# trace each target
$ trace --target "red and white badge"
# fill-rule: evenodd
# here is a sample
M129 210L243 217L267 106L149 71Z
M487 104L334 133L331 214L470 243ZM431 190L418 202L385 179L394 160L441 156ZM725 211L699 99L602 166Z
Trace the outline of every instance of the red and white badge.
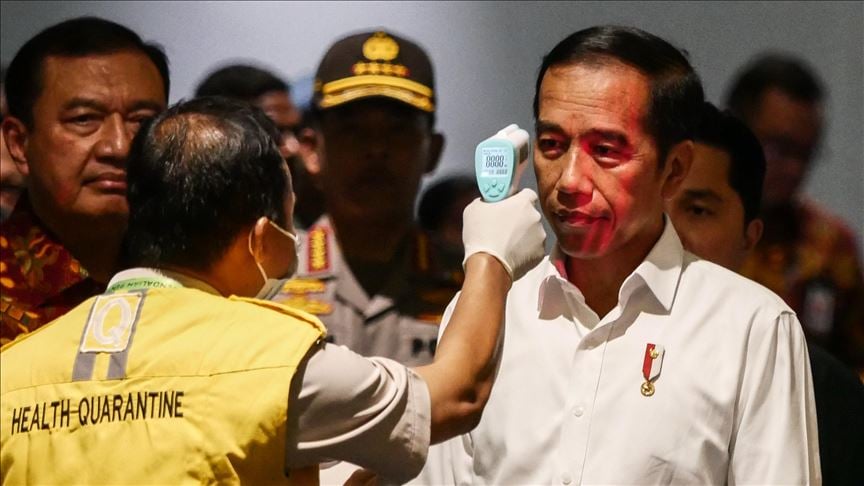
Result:
M655 391L654 383L659 376L661 372L664 354L664 347L658 344L648 343L646 346L642 369L644 381L641 386L640 390L643 396L649 397L653 395Z

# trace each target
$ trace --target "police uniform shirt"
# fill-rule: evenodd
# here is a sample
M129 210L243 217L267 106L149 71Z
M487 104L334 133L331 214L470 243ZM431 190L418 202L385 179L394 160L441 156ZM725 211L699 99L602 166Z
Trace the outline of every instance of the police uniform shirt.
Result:
M344 260L331 221L325 216L301 235L300 259L296 278L286 283L279 295L273 299L280 303L295 307L317 316L327 327L329 340L334 344L343 345L363 356L381 356L393 359L408 366L428 364L433 359L438 333L438 325L446 305L461 286L462 278L461 261L456 265L445 265L430 245L429 237L418 230L413 232L403 258L377 296L368 296Z
M668 218L665 231L646 258L621 285L618 305L602 318L587 306L580 290L567 280L563 257L558 249L513 285L507 303L503 353L496 381L479 425L472 432L432 448L428 466L444 484L820 484L820 478L814 395L806 344L797 316L776 295L750 280L685 252Z

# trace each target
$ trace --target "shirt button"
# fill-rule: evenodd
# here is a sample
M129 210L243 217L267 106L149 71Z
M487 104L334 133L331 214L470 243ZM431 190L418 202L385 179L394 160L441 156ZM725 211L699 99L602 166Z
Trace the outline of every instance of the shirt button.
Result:
M584 411L583 407L581 406L577 406L573 408L573 415L577 417L581 417L583 415Z
M562 474L561 479L562 484L567 485L571 483L572 481L572 477L570 473L566 472Z

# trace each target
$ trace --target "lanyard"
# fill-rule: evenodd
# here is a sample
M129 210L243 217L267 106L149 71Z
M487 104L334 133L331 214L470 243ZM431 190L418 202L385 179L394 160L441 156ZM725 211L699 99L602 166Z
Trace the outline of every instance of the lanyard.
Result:
M119 281L107 288L106 293L113 293L119 291L159 288L179 288L183 286L173 279L155 276L151 277L132 278Z

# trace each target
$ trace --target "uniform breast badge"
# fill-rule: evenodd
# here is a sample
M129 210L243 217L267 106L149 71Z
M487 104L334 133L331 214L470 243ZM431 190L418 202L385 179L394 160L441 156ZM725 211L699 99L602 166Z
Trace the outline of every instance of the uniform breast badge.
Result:
M332 313L333 309L331 304L327 301L315 298L312 294L320 294L326 292L326 283L321 280L308 278L297 278L285 282L278 295L274 300L281 304L290 306L315 315L326 315Z
M660 375L664 354L664 346L652 343L647 343L642 368L644 381L640 388L641 394L646 397L651 397L655 392L655 387L654 383Z
M308 232L307 249L307 268L309 273L317 273L330 270L331 265L330 258L329 228L321 226L315 226Z

